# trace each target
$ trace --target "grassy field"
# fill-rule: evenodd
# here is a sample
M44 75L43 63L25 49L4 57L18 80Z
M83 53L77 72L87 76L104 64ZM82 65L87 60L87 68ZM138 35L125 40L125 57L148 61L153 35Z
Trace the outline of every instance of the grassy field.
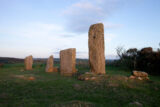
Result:
M106 67L106 71L108 75L108 77L105 81L97 83L89 81L79 81L76 76L89 70L89 68L81 66L77 67L80 73L72 77L66 77L62 76L58 73L48 73L44 72L45 68L45 64L35 64L32 71L24 71L24 64L7 64L2 68L0 68L0 107L85 107L93 107L91 106L100 107L134 107L138 106L142 107L160 107L160 77L156 76L150 76L150 81L126 80L125 77L131 75L129 71L126 71L122 69L109 66ZM34 80L30 80L30 77L34 77ZM77 106L74 104L78 102L79 106Z

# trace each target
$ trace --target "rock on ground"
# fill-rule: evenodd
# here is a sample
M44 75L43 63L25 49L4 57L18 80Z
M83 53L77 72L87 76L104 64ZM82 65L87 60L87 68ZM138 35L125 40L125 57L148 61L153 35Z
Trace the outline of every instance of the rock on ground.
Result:
M133 79L144 80L149 80L148 73L140 71L133 71L133 75L130 76L129 79Z
M134 107L142 107L144 106L140 103L136 101L136 102L129 103L129 106Z
M133 71L133 75L139 77L148 77L148 73L140 71Z

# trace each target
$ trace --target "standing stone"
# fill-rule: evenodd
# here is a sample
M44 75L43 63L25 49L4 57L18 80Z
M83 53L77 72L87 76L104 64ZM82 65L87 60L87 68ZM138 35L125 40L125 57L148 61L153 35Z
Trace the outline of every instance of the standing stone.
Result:
M48 58L45 71L48 72L53 72L53 68L54 62L53 55L52 55Z
M75 68L76 62L76 49L75 48L71 48L69 49L68 49L60 51L60 70L61 74L66 76L70 76L76 72L76 66Z
M33 59L32 55L25 58L25 69L28 70L32 70Z
M89 63L91 68L91 72L93 72L97 74L103 74L107 73L105 71L105 55L104 51L105 47L104 44L104 27L102 23L98 23L98 24L91 25L89 31L89 42L88 40L89 44Z
M58 72L59 70L59 68L57 67L53 67L53 72Z

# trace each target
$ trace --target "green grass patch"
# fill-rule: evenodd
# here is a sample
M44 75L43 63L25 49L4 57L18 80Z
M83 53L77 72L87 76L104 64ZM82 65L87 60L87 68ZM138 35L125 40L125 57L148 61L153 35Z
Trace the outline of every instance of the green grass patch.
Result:
M102 107L131 107L133 102L137 102L141 103L145 107L156 107L160 106L160 77L156 76L150 76L151 80L150 81L146 81L126 80L122 78L131 74L130 71L125 70L121 68L118 68L110 66L106 66L106 72L109 78L102 82L98 83L87 81L79 81L76 77L66 77L62 76L58 73L45 73L45 64L39 63L34 64L32 71L24 71L24 64L18 63L16 64L5 64L0 70L0 107L54 107L58 106L67 107L78 107L82 106L91 107L89 106ZM89 71L89 67L77 66L78 72L80 74ZM29 77L34 77L34 80L29 80ZM55 65L58 66L60 65Z

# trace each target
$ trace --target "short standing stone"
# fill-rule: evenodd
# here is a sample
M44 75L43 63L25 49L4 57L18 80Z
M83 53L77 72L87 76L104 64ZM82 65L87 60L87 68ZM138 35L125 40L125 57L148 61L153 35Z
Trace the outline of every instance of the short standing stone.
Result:
M97 74L103 74L107 73L105 71L105 56L104 49L105 51L104 40L104 28L102 23L98 23L100 24L95 24L90 26L89 33L89 61L91 69L91 72L93 72Z
M25 58L25 69L28 70L32 70L33 61L33 57L31 56L29 56Z
M60 70L61 74L66 76L70 76L76 72L76 66L75 68L76 62L76 49L75 48L71 48L69 49L68 49L60 51Z
M52 55L48 58L47 63L45 71L46 69L46 72L53 72L53 68L54 62L53 55Z
M58 69L60 68L56 67L53 67L53 72L58 72L59 70Z

